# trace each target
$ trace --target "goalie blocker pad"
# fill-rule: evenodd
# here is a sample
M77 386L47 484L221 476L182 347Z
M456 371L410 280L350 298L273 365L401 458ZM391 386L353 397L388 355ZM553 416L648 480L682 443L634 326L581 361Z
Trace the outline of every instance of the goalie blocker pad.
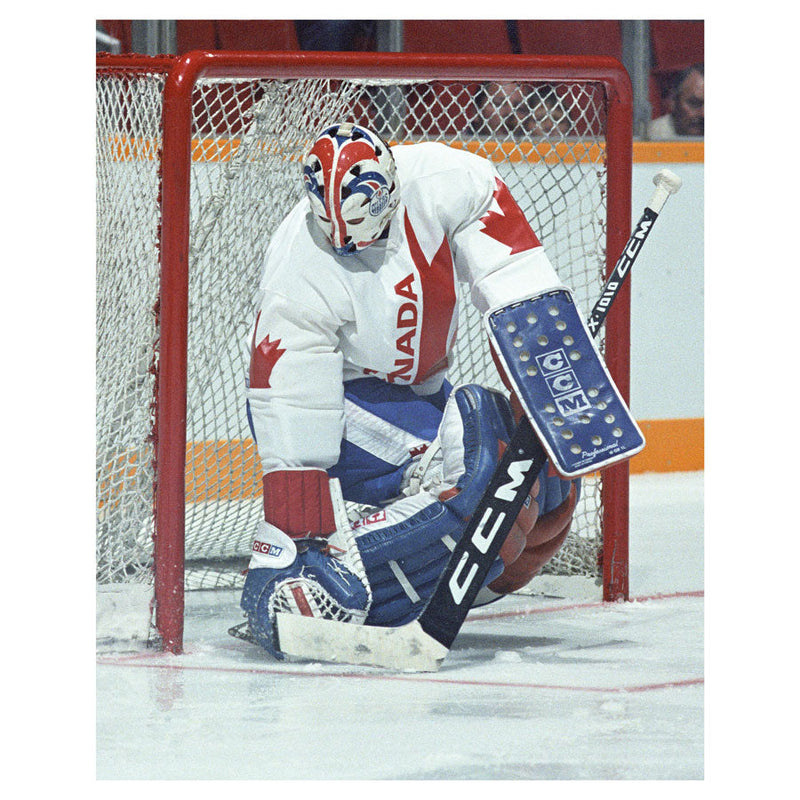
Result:
M619 393L567 288L559 288L485 313L484 323L504 370L545 450L560 474L566 477L576 477L628 458L644 448L644 437Z

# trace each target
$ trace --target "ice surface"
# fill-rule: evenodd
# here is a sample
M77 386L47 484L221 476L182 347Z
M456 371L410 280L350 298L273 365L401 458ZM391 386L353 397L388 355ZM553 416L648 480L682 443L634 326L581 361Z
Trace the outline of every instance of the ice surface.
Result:
M439 673L429 675L392 673L370 668L276 662L256 647L227 636L227 627L242 621L234 592L194 592L187 594L186 651L181 657L151 652L97 655L96 771L98 779L269 780L620 780L696 780L704 778L704 473L633 476L631 506L631 603L608 604L539 597L514 597L472 612Z

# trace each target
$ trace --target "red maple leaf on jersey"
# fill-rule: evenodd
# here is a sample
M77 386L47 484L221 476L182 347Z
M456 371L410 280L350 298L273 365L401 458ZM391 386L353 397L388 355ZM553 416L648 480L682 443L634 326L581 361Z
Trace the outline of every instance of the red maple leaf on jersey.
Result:
M285 349L280 348L281 341L279 338L272 342L268 334L258 345L253 347L250 365L250 388L271 388L269 380L274 367L281 355L286 352Z
M519 252L539 246L540 242L529 224L522 211L503 182L496 178L496 188L493 197L500 209L500 213L490 209L480 220L484 225L482 230L486 235L509 247L512 255Z

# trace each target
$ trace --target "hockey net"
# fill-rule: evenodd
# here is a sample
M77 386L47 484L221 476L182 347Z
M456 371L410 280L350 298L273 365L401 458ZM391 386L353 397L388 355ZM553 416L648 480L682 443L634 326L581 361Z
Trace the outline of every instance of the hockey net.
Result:
M186 589L241 587L256 524L262 512L260 467L245 415L244 383L262 261L272 232L302 193L299 163L315 132L331 121L348 120L372 125L391 143L435 141L470 150L492 160L534 228L561 277L587 313L599 293L607 266L608 182L607 144L609 92L607 82L524 74L517 81L523 98L513 122L503 116L502 100L491 97L496 86L471 77L425 79L405 76L397 60L383 67L379 56L363 77L341 79L333 68L298 77L238 76L240 72L198 79L192 88L188 208L188 308L186 316L186 421L183 510L183 584ZM179 60L98 57L96 158L97 196L96 545L98 596L150 595L160 568L154 542L173 534L157 530L156 495L164 481L157 463L159 404L166 402L161 347L165 297L161 283L166 236L162 215L165 188L163 162L165 83ZM601 475L585 479L575 523L565 547L545 569L549 576L572 576L599 588L603 583L603 549L608 503ZM452 382L474 382L501 388L478 317L464 292L456 355L449 375ZM601 349L628 349L628 341L601 340ZM478 111L485 99L501 113L493 115ZM112 602L118 619L127 601Z

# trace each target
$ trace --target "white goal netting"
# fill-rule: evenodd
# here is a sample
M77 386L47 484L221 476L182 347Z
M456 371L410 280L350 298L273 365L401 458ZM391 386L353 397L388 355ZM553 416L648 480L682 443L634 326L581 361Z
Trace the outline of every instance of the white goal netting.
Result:
M476 152L492 160L532 224L564 282L573 288L579 305L587 312L600 289L606 258L605 90L599 83L521 82L522 105L513 124L499 114L478 120L478 107L495 89L476 82L410 80L401 76L388 79L218 79L202 81L194 88L191 148L186 476L186 588L239 587L261 505L258 461L245 416L244 383L255 298L263 256L273 230L302 193L299 162L315 133L330 121L347 120L370 124L389 142L440 141ZM162 72L106 67L97 70L97 477L97 584L149 584L153 573L154 410L159 337L160 215L163 76ZM602 538L600 479L585 479L576 521L566 546L545 571L597 579ZM452 379L500 386L478 320L465 296Z

